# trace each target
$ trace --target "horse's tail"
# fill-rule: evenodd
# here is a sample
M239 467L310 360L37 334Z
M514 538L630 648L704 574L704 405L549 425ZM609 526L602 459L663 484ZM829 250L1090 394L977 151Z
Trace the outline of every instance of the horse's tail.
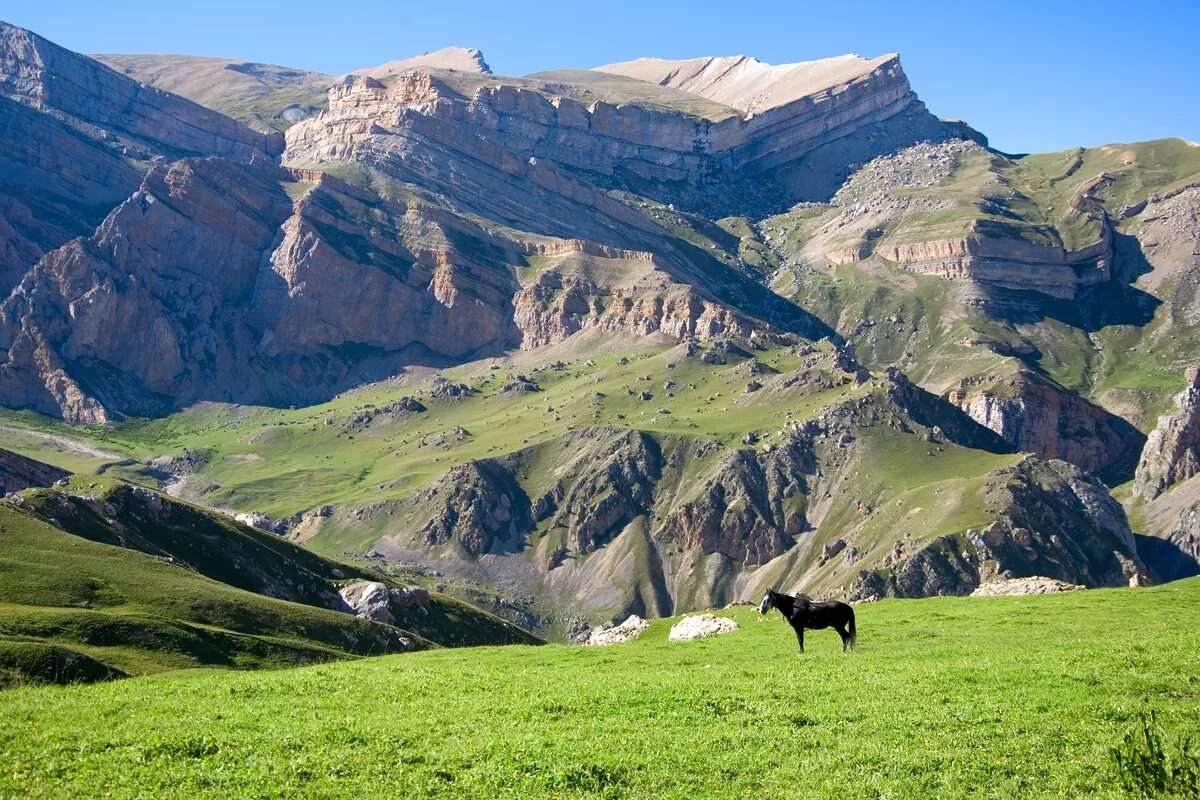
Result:
M849 622L848 626L849 636L849 640L851 649L856 649L857 642L854 610L851 605L849 608Z

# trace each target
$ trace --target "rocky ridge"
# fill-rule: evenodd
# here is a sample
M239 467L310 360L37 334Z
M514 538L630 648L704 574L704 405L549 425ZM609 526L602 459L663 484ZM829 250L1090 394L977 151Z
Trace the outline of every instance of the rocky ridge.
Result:
M1094 587L1149 581L1124 513L1098 480L1063 462L1027 457L983 477L978 485L990 524L950 536L894 539L885 515L876 519L874 505L887 502L859 488L859 475L875 447L981 447L1006 454L1012 447L942 399L920 389L895 372L881 391L831 408L756 449L727 447L711 441L610 428L580 428L554 444L451 468L407 501L386 501L374 507L338 508L305 535L330 536L347 526L390 530L372 549L388 561L423 564L451 576L565 603L583 616L666 615L738 601L761 591L763 583L797 585L852 599L968 593L991 578L1041 575Z
M1176 398L1178 412L1160 417L1158 424L1148 437L1137 468L1134 485L1135 493L1149 500L1153 500L1172 486L1200 473L1200 367L1193 367L1186 373L1186 388Z
M136 189L143 171L153 159L212 153L239 159L275 156L282 148L282 137L259 134L229 118L170 93L144 86L82 55L65 50L28 31L0 22L0 105L5 121L0 140L0 288L6 294L39 257L73 237L88 233L113 208Z

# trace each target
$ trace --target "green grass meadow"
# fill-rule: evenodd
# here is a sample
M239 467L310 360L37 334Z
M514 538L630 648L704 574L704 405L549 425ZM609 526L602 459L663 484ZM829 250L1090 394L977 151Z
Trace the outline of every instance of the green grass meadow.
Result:
M1151 707L1172 734L1196 731L1200 716L1200 579L1145 589L1102 590L1038 597L893 600L857 607L860 650L843 656L831 631L809 632L807 654L798 655L793 634L776 613L762 621L750 606L727 610L743 627L725 636L691 643L668 643L669 620L660 620L637 642L605 648L516 646L433 651L269 672L186 671L85 686L19 688L0 693L0 795L7 797L408 797L911 798L1118 797L1117 780L1110 752L1143 709Z

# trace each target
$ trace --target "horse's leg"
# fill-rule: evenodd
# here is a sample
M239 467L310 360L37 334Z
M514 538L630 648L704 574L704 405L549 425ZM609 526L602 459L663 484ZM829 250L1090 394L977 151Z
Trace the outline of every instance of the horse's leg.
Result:
M845 627L845 623L839 623L834 626L842 641L842 652L846 652L850 641L850 636Z
M795 629L799 645L800 652L803 653L804 651L804 628L801 626L795 626Z

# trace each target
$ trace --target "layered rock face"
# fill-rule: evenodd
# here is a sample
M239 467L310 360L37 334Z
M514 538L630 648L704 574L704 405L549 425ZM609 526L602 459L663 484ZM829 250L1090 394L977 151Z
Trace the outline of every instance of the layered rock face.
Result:
M973 281L1014 290L1033 291L1061 299L1074 299L1087 288L1108 283L1114 276L1114 232L1107 215L1092 195L1102 184L1083 186L1072 199L1073 214L1091 219L1095 237L1083 244L1067 247L1055 227L1013 224L1019 217L1008 206L1030 202L1000 173L1012 163L973 141L953 141L944 143L926 142L872 159L853 174L831 199L831 210L814 221L803 253L809 261L836 266L866 261L891 263L910 271L952 280Z
M1178 412L1160 417L1157 427L1150 433L1138 464L1133 491L1149 500L1154 499L1175 484L1200 473L1200 367L1193 367L1186 372L1186 387L1176 400Z
M113 413L151 415L203 398L278 403L313 401L343 388L400 372L407 363L460 359L488 347L502 349L518 343L519 335L503 307L518 287L498 246L490 256L470 237L471 257L456 249L454 239L471 233L446 228L401 204L393 204L333 179L301 181L270 163L243 164L221 159L180 161L151 170L137 193L113 212L91 237L77 241L45 257L0 308L0 345L8 354L0 368L0 390L6 403L82 421L103 421ZM353 222L368 204L381 224L374 231Z
M517 160L541 159L584 175L603 186L629 189L663 201L703 207L723 202L732 212L739 198L721 199L731 185L801 160L824 145L895 117L922 118L919 132L897 130L898 140L878 128L877 152L925 138L948 139L961 132L928 116L912 91L895 56L878 59L848 73L820 76L775 99L779 105L744 110L725 106L706 107L699 114L692 111L688 93L680 92L663 102L576 100L577 90L565 84L533 78L482 81L444 72L410 71L397 75L389 87L366 76L353 77L330 91L329 111L290 130L286 160L297 163L343 158L375 134L396 131L412 113L455 127L460 142L477 150L498 146Z
M1039 291L1049 295L1066 299L1073 299L1080 288L1104 283L1111 279L1111 231L1106 227L1101 238L1091 245L1075 250L1066 250L1059 244L1041 244L989 237L985 226L975 223L970 234L964 238L878 247L873 252L882 258L903 264L906 269L950 279L969 279L1014 289ZM832 263L860 260L864 253L830 253Z
M154 158L215 154L241 159L278 154L283 139L263 136L224 116L172 94L143 86L88 58L59 47L23 29L0 22L0 164L0 291L7 293L38 258L69 239L90 232L112 208L137 189L142 173Z
M118 103L137 112L111 136L127 152L176 156L197 149L220 156L155 166L143 177L120 161L111 176L90 165L100 182L90 217L62 209L64 228L45 229L54 216L25 212L18 191L4 199L15 207L4 223L19 235L6 247L17 270L41 256L0 310L0 401L90 423L122 415L156 415L201 399L270 403L312 402L359 383L392 375L413 364L445 364L490 352L557 342L583 329L705 338L727 332L746 334L768 325L819 336L811 317L652 219L561 164L521 150L547 132L516 136L557 108L543 92L504 85L478 87L478 102L468 102L444 81L448 76L480 81L482 72L404 72L389 89L369 77L353 77L331 91L331 109L290 129L285 172L260 155L274 151L275 141L174 96L150 89L21 31L9 31L6 85L22 92L31 125L57 125L59 117L96 126L116 120L105 104ZM588 109L563 96L557 105L596 117L571 135L630 154L652 142L651 132L629 129L627 114L686 118L627 105ZM73 236L125 191L133 192L86 237L48 253L29 236ZM318 168L355 164L354 184L327 177ZM502 110L508 121L489 129L487 120Z
M998 382L978 377L964 381L949 396L950 401L964 410L972 419L995 432L1022 451L1032 453L1044 459L1060 459L1074 464L1087 472L1116 478L1129 475L1146 438L1125 420L1082 398L1032 375L1023 375Z

